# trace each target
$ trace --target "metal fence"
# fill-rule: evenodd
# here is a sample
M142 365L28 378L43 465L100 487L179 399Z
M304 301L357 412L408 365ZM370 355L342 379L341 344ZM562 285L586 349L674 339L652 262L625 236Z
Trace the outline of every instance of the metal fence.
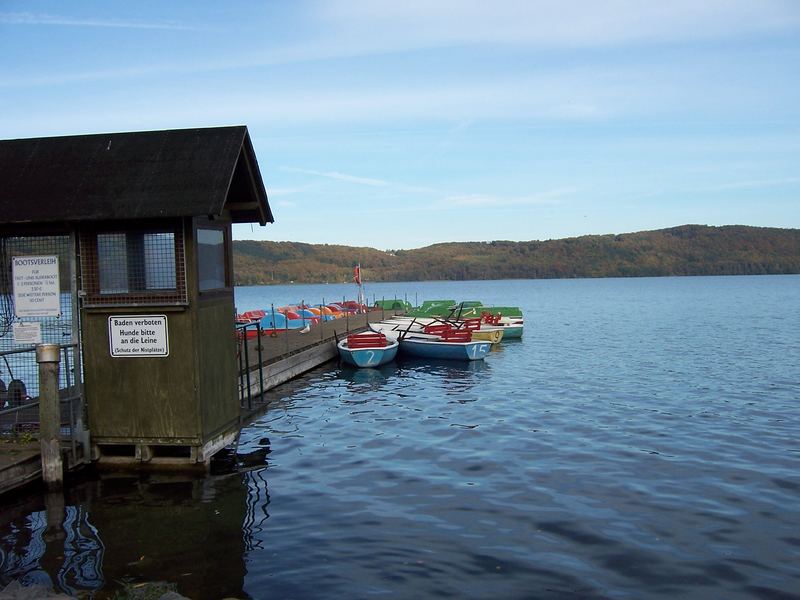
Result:
M74 460L78 455L78 445L82 442L84 425L84 405L82 395L82 369L77 301L77 263L76 238L74 234L61 233L50 235L0 235L0 438L37 437L39 430L39 383L35 349L35 343L57 344L60 348L59 391L61 403L61 439L68 440ZM12 276L15 267L24 257L57 257L58 287L53 290L58 296L56 311L30 316L16 305L15 282ZM20 339L18 335L20 326L34 329L36 339Z
M35 348L22 349L0 352L0 372L9 373L11 377L22 377L26 379L12 378L9 385L0 384L0 436L7 439L18 439L22 437L35 438L39 433L38 365L35 356ZM78 364L78 345L74 344L60 345L59 391L60 403L60 433L63 442L68 442L73 461L77 462L79 457L78 446L83 443L84 429L84 406ZM35 373L31 371L30 364L36 369ZM25 381L30 382L30 387Z
M258 401L263 397L265 390L263 371L261 367L264 361L263 353L262 332L260 322L256 322L236 324L237 338L237 350L239 377L238 383L240 404L242 408L252 409L254 401ZM247 341L252 339L257 340L253 347ZM252 364L256 365L255 370Z

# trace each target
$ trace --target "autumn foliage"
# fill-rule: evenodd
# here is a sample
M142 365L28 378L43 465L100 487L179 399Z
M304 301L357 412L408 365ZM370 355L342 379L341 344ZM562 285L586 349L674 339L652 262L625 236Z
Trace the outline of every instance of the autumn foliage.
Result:
M234 241L234 257L236 284L245 285L298 282L348 282L352 280L354 266L360 261L367 279L373 281L405 281L654 276L776 274L800 273L800 230L741 226L712 227L700 225L687 225L668 229L623 234L596 235L556 240L515 242L510 241L441 243L418 249L385 251L370 248L283 242Z

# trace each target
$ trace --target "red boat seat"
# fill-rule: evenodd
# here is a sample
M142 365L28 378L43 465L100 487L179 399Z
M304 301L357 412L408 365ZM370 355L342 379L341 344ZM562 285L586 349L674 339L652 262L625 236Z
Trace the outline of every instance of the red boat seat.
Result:
M444 333L452 330L452 325L445 323L440 324L433 324L427 325L423 328L423 332L427 334L440 335Z
M352 334L347 337L347 347L351 349L367 348L372 347L383 347L387 346L387 337L382 333L375 332L373 333Z
M482 312L481 318L483 322L489 325L498 325L502 316L500 312L495 315L487 312Z
M463 328L470 331L479 330L481 325L481 317L465 319L464 318L463 323L464 327Z
M457 330L453 330L442 333L440 337L445 341L452 342L470 342L472 338L472 332L467 329L461 329Z

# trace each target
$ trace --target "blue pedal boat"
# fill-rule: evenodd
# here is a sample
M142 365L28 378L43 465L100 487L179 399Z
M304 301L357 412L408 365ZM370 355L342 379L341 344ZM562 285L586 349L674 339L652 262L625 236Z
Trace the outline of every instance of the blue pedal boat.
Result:
M484 359L491 349L491 342L483 340L471 341L471 332L464 330L456 330L438 335L415 334L410 333L400 337L399 341L401 353L411 356L435 359L460 360L474 361Z
M397 340L388 340L384 334L370 331L361 333L348 335L346 339L339 341L337 345L340 357L343 363L358 367L377 367L392 361L398 352L399 344Z

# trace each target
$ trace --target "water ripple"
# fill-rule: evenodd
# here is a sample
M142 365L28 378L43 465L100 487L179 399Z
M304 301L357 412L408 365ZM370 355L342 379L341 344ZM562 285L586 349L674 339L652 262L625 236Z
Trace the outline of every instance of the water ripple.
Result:
M307 529L340 541L340 558L326 557L359 583L353 595L403 594L442 597L500 597L671 598L791 597L800 573L800 539L787 533L800 524L800 480L796 477L798 365L780 352L798 349L780 336L790 322L778 320L760 331L784 341L780 351L745 343L741 329L730 326L732 308L747 312L748 305L736 305L696 319L653 294L647 305L651 319L660 319L658 327L648 332L647 322L630 320L631 305L621 312L607 304L585 313L573 302L570 323L549 320L549 305L535 307L537 332L476 364L403 362L368 376L343 370L310 377L301 396L325 401L300 411L318 425L305 431L308 438L324 435L326 448L317 447L313 462L289 461L272 478L274 486L288 486L291 497L322 489L326 510L319 513L305 504L302 514L287 502L280 509L307 521ZM295 473L311 469L317 475L301 482ZM330 446L346 447L348 454L329 450ZM362 377L369 387L351 385Z
M90 507L107 548L104 566L107 581L150 573L163 577L174 562L190 573L215 560L214 587L199 577L180 590L195 600L228 596L260 598L455 598L708 599L800 598L800 446L796 432L800 431L800 277L748 277L504 282L469 282L468 291L488 302L521 305L526 312L526 337L472 364L402 361L373 370L340 369L330 364L272 392L268 414L242 431L236 474L168 485L166 481L110 479L79 493L73 502ZM25 514L0 530L3 551L15 560L33 555L41 520ZM426 283L442 297L463 297L466 283ZM45 561L30 566L57 564L64 548L52 547ZM146 545L152 570L131 554Z

